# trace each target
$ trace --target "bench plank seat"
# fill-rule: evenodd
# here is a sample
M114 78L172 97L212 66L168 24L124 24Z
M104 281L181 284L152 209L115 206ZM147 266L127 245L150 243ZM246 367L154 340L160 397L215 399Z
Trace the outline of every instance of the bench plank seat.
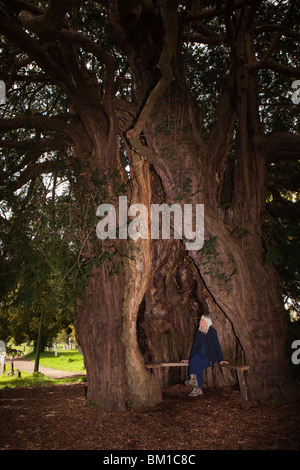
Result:
M220 367L224 367L229 369L236 370L239 387L241 396L244 400L248 401L248 396L246 383L245 379L244 372L250 369L250 366L245 364L228 364L219 364ZM158 373L157 369L164 367L180 367L187 366L190 364L187 362L153 362L145 364L148 369L152 369L156 379L159 381Z
M151 362L153 363L148 363L147 362L146 367L151 369L154 368L168 367L179 366L186 366L190 365L188 363L178 362Z

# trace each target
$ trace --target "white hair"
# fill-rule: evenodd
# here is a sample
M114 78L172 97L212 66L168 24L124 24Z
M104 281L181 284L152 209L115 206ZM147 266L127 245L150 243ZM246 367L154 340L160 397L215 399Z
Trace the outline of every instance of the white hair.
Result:
M200 325L199 327L199 330L205 333L207 333L207 332L212 324L212 322L211 318L207 315L203 315L202 314L201 319L205 320L206 324L206 328L205 330L201 329Z

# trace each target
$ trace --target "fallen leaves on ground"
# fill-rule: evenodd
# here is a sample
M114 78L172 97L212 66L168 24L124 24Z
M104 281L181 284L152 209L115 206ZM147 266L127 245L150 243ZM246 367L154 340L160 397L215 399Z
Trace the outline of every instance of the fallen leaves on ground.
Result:
M0 413L1 417L0 438L0 450L17 450L248 450L300 450L300 403L278 406L245 402L234 388L206 388L203 396L192 398L188 396L189 388L179 384L164 389L163 402L155 407L143 410L118 413L108 413L95 406L87 406L85 395L86 384L67 384L0 390Z

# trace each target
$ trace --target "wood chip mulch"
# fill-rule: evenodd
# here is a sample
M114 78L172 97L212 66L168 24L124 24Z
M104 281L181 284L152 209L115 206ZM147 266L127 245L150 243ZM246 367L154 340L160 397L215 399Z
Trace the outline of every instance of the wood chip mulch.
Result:
M98 406L87 406L85 398L85 384L81 383L0 390L0 450L200 450L300 450L300 403L282 405L249 403L242 400L237 390L229 388L204 389L205 395L195 398L188 397L189 388L181 384L165 388L162 403L150 409L117 413L101 411Z

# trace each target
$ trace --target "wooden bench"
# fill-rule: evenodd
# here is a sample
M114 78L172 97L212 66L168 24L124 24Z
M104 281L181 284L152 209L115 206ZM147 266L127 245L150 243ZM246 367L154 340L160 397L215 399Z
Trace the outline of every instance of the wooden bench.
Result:
M240 394L243 399L247 401L248 399L248 395L244 371L249 370L250 366L248 365L243 364L239 365L231 364L223 364L219 366L231 369L236 371L239 386Z
M249 370L250 366L243 364L240 365L236 364L221 364L223 365L217 364L221 367L224 367L236 371L240 392L241 397L247 401L248 400L248 396L245 378L244 371ZM158 383L160 383L158 372L159 369L165 367L188 367L189 363L187 362L153 362L151 363L147 363L145 364L148 369L151 369Z

